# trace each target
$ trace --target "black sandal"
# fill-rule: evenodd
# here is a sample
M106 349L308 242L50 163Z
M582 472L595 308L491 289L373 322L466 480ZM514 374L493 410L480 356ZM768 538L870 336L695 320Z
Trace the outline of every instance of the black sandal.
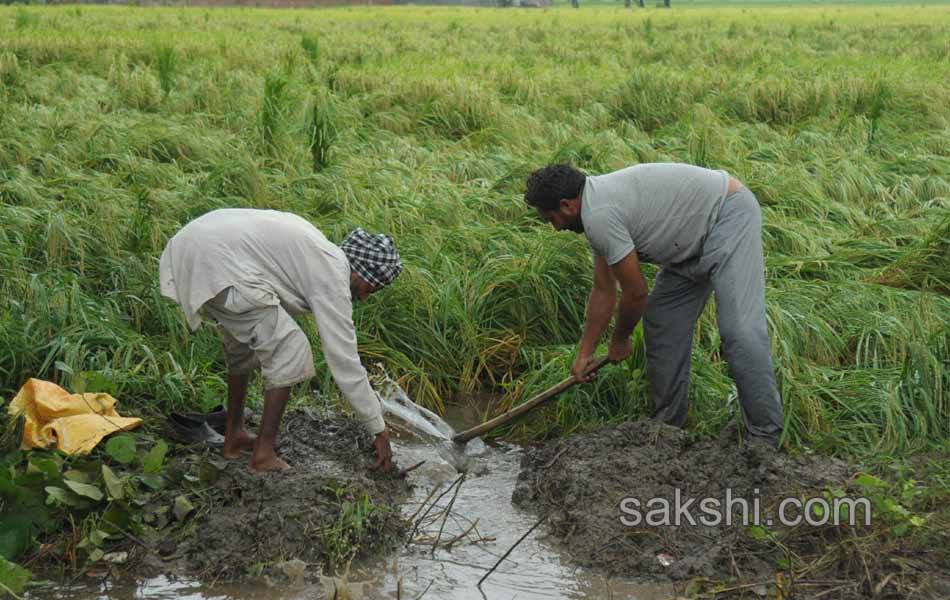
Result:
M189 413L182 415L190 419L206 423L215 431L223 435L226 431L227 417L227 409L222 405L218 405L210 411L206 413ZM244 412L245 421L253 414L246 406Z
M207 422L176 412L169 414L167 422L171 436L177 441L188 444L202 443L210 446L219 447L224 445L224 437L209 426Z

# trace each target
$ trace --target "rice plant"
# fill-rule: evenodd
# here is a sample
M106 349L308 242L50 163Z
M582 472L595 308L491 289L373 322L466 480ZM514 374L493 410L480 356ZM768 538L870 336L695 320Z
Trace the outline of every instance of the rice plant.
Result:
M319 60L320 54L320 46L318 37L311 35L303 35L301 39L301 45L307 57L311 62L316 64Z
M0 83L5 86L12 87L19 83L21 79L21 71L18 60L15 54L9 51L0 54Z
M176 72L178 68L178 56L174 47L169 45L163 45L155 48L155 67L158 73L159 80L162 90L166 96L170 93L174 85L175 81Z
M337 242L355 224L393 234L408 265L399 282L355 310L363 357L384 364L420 402L439 408L476 389L497 395L485 414L508 407L565 375L582 325L592 264L583 238L554 232L522 206L523 178L541 163L566 159L595 174L644 161L687 161L729 171L752 188L763 207L768 315L776 368L787 410L789 443L835 451L919 450L946 444L950 371L948 253L950 87L945 80L948 12L934 5L917 9L849 7L811 7L703 8L630 14L618 5L572 11L462 11L453 8L345 9L297 12L222 9L195 28L188 14L123 7L0 7L0 293L0 395L9 396L31 375L70 383L88 371L106 374L123 394L123 404L147 414L206 402L225 372L218 342L208 327L189 333L178 310L157 293L157 257L166 240L185 222L220 206L277 208L303 214ZM535 439L650 413L648 392L641 346L627 364L606 369L597 387L579 388L508 433ZM735 414L735 396L720 351L713 307L696 324L690 428L712 435Z
M332 157L333 146L339 136L339 132L334 102L329 92L323 91L316 94L312 99L309 112L310 118L308 125L310 148L314 170L318 171L328 166Z
M268 74L265 78L263 92L259 114L259 122L261 141L264 148L273 148L278 144L280 136L283 132L284 120L287 109L287 89L288 83L285 77L279 74Z
M16 29L21 30L36 27L39 23L40 20L38 15L34 12L21 8L16 11L14 19L14 24Z

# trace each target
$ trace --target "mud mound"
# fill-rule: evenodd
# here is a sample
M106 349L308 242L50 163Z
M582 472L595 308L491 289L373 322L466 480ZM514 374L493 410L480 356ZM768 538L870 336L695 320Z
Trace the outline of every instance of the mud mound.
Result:
M771 557L745 551L746 529L737 523L743 514L738 504L732 516L733 524L703 525L698 505L703 498L717 498L725 507L727 490L732 498L745 498L750 504L758 497L765 512L774 508L777 500L786 496L821 496L822 490L845 481L850 473L845 462L819 457L788 457L763 446L739 447L733 428L719 439L692 443L684 431L654 422L630 422L555 442L526 453L513 501L548 513L553 535L565 543L571 555L579 564L626 576L654 576L679 580L697 577L717 578L771 576L775 570ZM677 491L682 499L696 498L689 509L697 525L692 525L681 512L680 526L647 526L651 498L665 498L673 508ZM630 527L619 520L635 521L634 514L620 511L623 498L636 498L640 505L642 523ZM653 513L655 525L662 513Z
M202 472L214 471L213 482L197 512L192 532L179 543L166 542L164 550L181 558L186 570L205 578L233 579L252 574L282 575L288 564L306 568L307 578L316 578L321 568L326 572L341 568L352 558L368 556L389 549L401 536L405 527L395 503L406 493L406 482L369 471L374 457L369 437L354 420L332 413L318 415L308 411L295 411L285 415L278 442L278 452L292 467L291 471L259 475L249 472L246 459L229 461L209 456Z
M876 503L871 509L872 524L866 525L864 508L854 509L857 525L814 522L835 511L810 512L812 523L780 523L778 508L783 499L792 498L802 503L784 516L805 518L804 501L844 494L858 500L866 492L851 479L857 469L838 459L816 456L787 456L762 445L740 446L734 425L716 439L693 441L684 431L647 421L623 423L553 442L525 453L513 502L548 515L551 535L562 542L576 563L615 575L646 579L681 581L685 595L744 597L847 598L946 598L950 592L950 555L927 540L897 533L886 515L879 515ZM730 503L729 498L747 500L749 515L760 514L759 525L746 525L741 504ZM700 507L704 499L716 499L718 522ZM678 494L683 513L676 511Z

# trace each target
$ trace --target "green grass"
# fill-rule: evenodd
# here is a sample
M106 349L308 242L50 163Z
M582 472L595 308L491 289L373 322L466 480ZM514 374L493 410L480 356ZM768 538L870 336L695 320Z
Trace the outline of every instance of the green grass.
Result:
M594 174L645 161L685 161L728 170L751 186L763 205L770 323L776 367L787 410L789 442L837 452L905 451L945 445L950 432L950 301L947 296L947 215L950 208L950 32L950 8L828 6L695 8L671 11L589 7L579 12L433 8L273 11L242 9L0 7L0 297L0 395L10 397L29 375L72 385L94 373L110 378L126 412L145 414L221 402L225 383L219 343L208 327L190 334L177 307L159 298L156 260L167 238L189 220L209 210L229 206L272 208L302 213L336 241L355 225L393 234L408 266L398 283L356 310L363 358L384 363L421 402L436 407L478 387L511 391L504 404L517 401L565 376L582 322L592 265L583 238L555 233L525 209L520 199L526 174L549 161L568 160ZM522 435L545 436L649 412L640 350L626 366L606 370L597 385L568 394L544 417L520 426ZM711 434L737 412L710 305L697 326L690 426Z

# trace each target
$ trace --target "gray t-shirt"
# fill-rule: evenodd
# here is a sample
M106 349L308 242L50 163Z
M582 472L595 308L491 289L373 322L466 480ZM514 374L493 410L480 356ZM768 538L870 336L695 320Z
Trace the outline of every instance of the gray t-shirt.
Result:
M680 163L647 163L626 168L604 175L587 177L582 196L581 216L587 238L595 255L604 257L609 265L616 264L635 249L640 261L662 265L676 264L699 255L706 235L716 219L727 190L729 177L728 173Z

